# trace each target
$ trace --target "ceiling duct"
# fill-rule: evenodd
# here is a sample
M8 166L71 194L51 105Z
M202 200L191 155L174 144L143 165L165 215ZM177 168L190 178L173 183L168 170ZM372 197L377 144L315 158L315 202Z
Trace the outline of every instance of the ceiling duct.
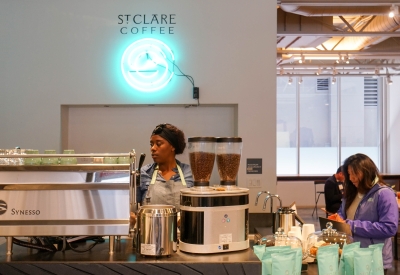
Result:
M304 17L299 21L301 25L296 42L286 47L281 43L277 45L278 48L306 48L306 45L298 47L299 42L304 41L301 37L302 32L306 34L313 28L327 29L327 22L320 19L316 20L310 25L309 18L328 18L332 16L342 17L347 15L366 16L354 22L343 22L343 28L347 36L340 36L340 31L334 36L323 42L323 46L316 48L321 51L327 50L344 51L361 51L366 52L371 46L375 45L371 51L379 51L379 43L389 38L389 36L377 36L371 37L366 34L366 36L359 36L363 32L394 32L400 29L399 17L389 18L387 15L392 4L399 4L399 1L373 1L367 0L353 1L301 0L277 0L278 4L282 11L287 12L284 20L291 20L289 14L296 14ZM291 26L286 21L282 24L279 20L279 11L278 13L278 31L281 41L284 42L292 37L283 35ZM397 43L393 43L392 49L385 48L385 52L398 52L399 47ZM351 31L356 31L358 36L351 36ZM332 23L331 28L335 28ZM284 29L282 32L282 25Z

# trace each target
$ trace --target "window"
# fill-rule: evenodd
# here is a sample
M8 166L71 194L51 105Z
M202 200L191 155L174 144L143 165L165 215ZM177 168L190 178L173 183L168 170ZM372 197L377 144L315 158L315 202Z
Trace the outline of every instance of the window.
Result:
M332 174L349 155L356 153L364 153L373 159L376 164L380 166L379 158L380 146L379 138L380 120L379 108L381 100L379 90L379 79L368 77L336 77L336 83L331 83L332 78L310 77L304 78L300 85L295 77L290 85L288 77L277 77L277 175L304 174Z

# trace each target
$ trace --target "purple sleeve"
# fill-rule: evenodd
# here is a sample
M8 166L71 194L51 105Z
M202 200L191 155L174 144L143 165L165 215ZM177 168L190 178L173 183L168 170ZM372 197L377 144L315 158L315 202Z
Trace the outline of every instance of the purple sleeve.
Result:
M398 207L396 199L392 190L385 188L380 193L377 198L378 198L377 212L378 216L378 221L373 222L365 220L345 220L349 224L354 235L357 235L361 237L372 238L388 238L393 236L396 234L398 226Z
M342 202L342 203L337 213L344 221L346 219L345 208L345 201L347 200L343 199Z

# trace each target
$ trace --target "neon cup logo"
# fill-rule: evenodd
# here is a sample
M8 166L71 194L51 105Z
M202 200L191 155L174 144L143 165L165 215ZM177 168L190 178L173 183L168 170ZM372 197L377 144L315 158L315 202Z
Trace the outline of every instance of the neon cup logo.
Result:
M173 69L174 59L174 55L168 46L164 43L155 39L141 39L131 44L125 51L121 60L121 68L123 76L129 85L136 89L143 91L155 91L165 87L174 75Z

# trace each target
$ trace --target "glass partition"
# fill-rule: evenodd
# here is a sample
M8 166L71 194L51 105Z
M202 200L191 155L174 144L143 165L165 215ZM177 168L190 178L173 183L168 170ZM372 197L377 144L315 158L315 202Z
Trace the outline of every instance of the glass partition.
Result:
M336 77L336 82L333 83L331 77L303 77L302 84L298 83L299 78L293 77L290 85L289 77L277 77L277 175L300 174L304 175L333 174L347 157L355 153L363 153L369 156L380 167L380 108L380 79L371 77Z

